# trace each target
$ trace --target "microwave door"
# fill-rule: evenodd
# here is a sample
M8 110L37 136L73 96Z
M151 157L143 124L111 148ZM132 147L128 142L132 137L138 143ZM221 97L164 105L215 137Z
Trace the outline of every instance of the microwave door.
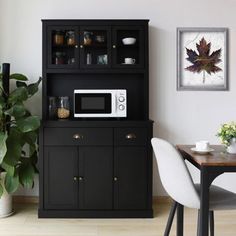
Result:
M74 116L77 117L109 117L112 112L112 107L111 100L112 102L112 97L111 93L84 93L78 93L76 94L75 95L75 112Z

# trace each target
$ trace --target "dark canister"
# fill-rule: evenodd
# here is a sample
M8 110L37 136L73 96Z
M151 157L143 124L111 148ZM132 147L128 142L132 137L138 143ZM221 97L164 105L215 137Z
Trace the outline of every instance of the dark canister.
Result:
M57 118L57 98L52 96L48 97L48 117L51 121L52 120Z
M54 45L63 45L64 43L64 32L62 31L55 31L53 41L54 41Z

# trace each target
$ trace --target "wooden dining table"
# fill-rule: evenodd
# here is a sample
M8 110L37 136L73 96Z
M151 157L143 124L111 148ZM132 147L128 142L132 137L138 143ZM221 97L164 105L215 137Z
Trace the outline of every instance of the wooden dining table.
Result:
M227 172L236 172L236 154L231 154L227 153L225 147L222 145L214 145L210 146L215 150L206 154L200 154L195 152L190 149L196 146L190 145L176 145L177 148L185 160L187 160L196 167L200 170L200 207L199 224L198 236L208 236L209 234L209 190L212 183L215 178L220 175ZM183 220L177 218L177 236L183 236ZM180 209L176 217L183 217L183 210Z

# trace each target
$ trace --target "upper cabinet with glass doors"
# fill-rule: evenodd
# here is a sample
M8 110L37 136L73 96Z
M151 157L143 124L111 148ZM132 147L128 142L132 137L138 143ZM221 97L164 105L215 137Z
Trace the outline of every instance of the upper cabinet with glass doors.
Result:
M78 68L79 64L79 55L78 46L79 40L78 42L79 34L79 28L77 27L64 26L58 27L60 26L53 27L53 26L48 28L48 32L47 33L48 37L47 42L47 47L48 45L47 51L48 55L47 60L48 68Z
M110 51L111 45L111 31L109 26L81 26L80 29L80 67L83 68L104 68L111 67L111 55Z
M113 67L124 68L128 68L132 67L139 68L143 68L144 66L144 31L142 26L120 26L116 27L116 26L112 28L113 32L113 43L112 47L113 49L112 51Z
M70 26L49 26L47 29L47 49L46 51L47 55L47 68L52 69L95 69L118 68L122 69L131 68L144 68L144 56L145 51L144 36L144 30L142 26L103 26L93 26L91 25L87 26L83 25L79 26Z

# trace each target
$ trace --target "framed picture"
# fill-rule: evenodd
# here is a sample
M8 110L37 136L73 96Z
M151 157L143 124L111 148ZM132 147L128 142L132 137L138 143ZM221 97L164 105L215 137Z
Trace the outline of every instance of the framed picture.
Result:
M177 28L177 90L228 90L228 43L228 30L225 28Z

